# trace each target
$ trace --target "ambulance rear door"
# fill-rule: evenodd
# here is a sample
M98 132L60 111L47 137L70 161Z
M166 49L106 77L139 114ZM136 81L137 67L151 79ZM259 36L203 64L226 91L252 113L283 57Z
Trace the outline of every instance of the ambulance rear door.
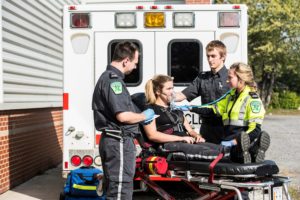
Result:
M205 46L211 41L215 39L215 32L213 31L192 32L186 31L175 31L171 32L156 32L155 37L155 41L156 47L155 56L156 74L167 74L174 77L174 81L175 91L181 91L189 85L194 78L201 72L210 70L206 57ZM189 122L196 128L200 128L199 115L194 113L186 112L185 114ZM190 104L197 105L201 105L201 100L199 96L198 98L194 99ZM187 100L176 104L188 104Z

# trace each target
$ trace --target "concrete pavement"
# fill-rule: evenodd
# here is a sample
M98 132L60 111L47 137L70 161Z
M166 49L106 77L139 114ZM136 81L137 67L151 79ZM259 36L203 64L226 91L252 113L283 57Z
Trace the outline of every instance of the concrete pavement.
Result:
M35 177L21 185L14 188L8 191L1 195L0 196L0 200L58 200L59 198L59 193L63 190L64 180L61 175L61 165L57 167L47 171L43 174L35 176Z

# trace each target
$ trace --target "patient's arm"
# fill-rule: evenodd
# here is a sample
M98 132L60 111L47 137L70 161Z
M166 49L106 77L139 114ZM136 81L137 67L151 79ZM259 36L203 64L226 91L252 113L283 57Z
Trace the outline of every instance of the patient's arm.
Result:
M179 136L166 134L158 131L156 125L155 120L153 120L150 124L144 125L144 129L147 136L149 140L155 142L159 143L176 142L184 142L192 144L195 140L194 138L189 136L181 137Z
M205 139L201 137L202 136L195 131L194 130L186 119L185 117L184 119L184 126L187 131L189 135L195 139L195 143L204 142L205 142Z

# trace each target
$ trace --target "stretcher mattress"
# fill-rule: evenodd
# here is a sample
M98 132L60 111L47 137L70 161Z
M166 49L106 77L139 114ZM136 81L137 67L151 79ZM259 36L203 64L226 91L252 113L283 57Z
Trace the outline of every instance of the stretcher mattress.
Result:
M224 175L246 175L250 174L258 176L267 176L279 173L279 169L275 162L270 160L265 160L264 162L258 163L254 163L244 164L229 162L219 162L214 168L214 172L217 176L217 174ZM172 161L168 161L169 167L169 169L173 170L182 171L186 171L186 170L209 174L209 165L212 163L208 161L174 161L170 160Z

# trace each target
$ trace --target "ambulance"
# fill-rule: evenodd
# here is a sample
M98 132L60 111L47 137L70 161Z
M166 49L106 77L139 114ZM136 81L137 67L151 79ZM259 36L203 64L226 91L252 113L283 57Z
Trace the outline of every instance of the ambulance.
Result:
M222 40L227 47L228 54L225 62L227 66L238 61L247 62L247 9L246 5L228 4L156 4L135 2L128 4L98 4L65 6L63 15L64 45L64 83L63 106L63 177L71 170L84 165L89 166L101 167L101 161L98 150L99 140L101 133L94 129L93 112L91 107L93 90L100 75L111 61L113 52L117 43L125 40L133 42L140 48L140 56L137 68L131 74L126 76L125 81L131 94L138 92L144 92L145 83L156 74L166 74L174 77L175 91L180 91L190 84L199 73L210 69L206 57L205 47L212 40ZM200 129L200 120L197 114L186 113L187 118L195 129ZM200 99L196 98L191 104L200 105ZM183 104L188 102L180 102Z

